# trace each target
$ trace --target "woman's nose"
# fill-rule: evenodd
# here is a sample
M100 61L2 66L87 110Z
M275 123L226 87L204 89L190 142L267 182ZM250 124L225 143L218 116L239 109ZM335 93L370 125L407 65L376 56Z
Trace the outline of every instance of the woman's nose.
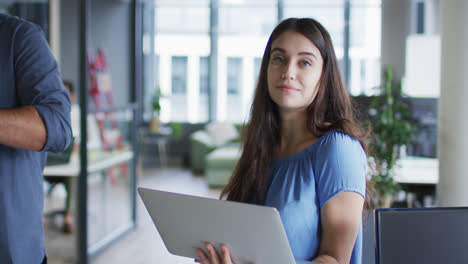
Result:
M281 79L285 79L294 80L295 78L295 72L294 65L292 64L286 64L285 67L281 77L283 78Z

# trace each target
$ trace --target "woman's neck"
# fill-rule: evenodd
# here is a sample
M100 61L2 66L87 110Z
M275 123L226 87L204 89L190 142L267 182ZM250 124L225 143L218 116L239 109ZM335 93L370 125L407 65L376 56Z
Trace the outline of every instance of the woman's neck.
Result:
M300 112L290 112L281 114L281 137L280 144L276 147L275 154L276 157L284 157L292 155L297 153L301 151L313 143L317 140L307 128L307 119L305 110Z

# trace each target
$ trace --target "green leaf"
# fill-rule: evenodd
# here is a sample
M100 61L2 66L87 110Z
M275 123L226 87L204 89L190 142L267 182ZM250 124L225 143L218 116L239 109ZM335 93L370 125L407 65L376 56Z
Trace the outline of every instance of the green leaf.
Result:
M371 116L371 123L373 130L372 138L370 139L369 146L371 150L369 157L373 162L368 164L374 164L372 170L376 173L371 176L371 181L374 185L377 192L377 198L395 194L401 188L393 179L395 165L399 147L408 145L412 143L412 137L415 132L414 126L409 122L411 115L408 107L402 99L400 82L393 82L393 72L390 67L386 67L383 72L381 85L374 88L380 90L380 94L372 99L368 112L372 109L375 115Z

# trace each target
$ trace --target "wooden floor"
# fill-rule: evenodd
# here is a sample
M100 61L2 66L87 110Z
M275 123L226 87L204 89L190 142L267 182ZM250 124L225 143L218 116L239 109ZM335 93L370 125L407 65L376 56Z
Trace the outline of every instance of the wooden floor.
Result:
M173 256L169 254L165 248L161 238L151 220L139 197L137 197L137 228L124 236L99 255L91 260L91 264L108 264L131 263L135 264L142 263L182 264L189 263L194 263L193 259ZM138 180L138 186L194 195L215 198L219 197L220 190L213 190L208 188L206 182L203 177L195 176L187 169L173 168L164 168L160 169L148 169L144 171ZM49 225L46 229L46 245L49 257L49 264L66 264L77 263L73 247L75 238L74 235L64 235Z

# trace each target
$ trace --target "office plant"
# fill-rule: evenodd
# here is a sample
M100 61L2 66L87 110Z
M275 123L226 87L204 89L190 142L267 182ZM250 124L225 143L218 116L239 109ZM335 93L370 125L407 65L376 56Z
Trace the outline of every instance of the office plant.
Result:
M159 132L160 126L161 126L159 116L159 114L161 110L161 106L160 101L161 97L163 97L160 89L159 86L157 90L152 96L151 99L152 113L152 117L150 121L150 130L155 133Z
M412 143L412 136L414 133L414 128L410 122L410 114L408 105L402 99L402 92L401 83L393 81L393 70L388 66L384 68L382 79L382 83L373 89L378 90L378 95L373 98L368 111L370 118L373 133L370 140L370 151L369 160L371 177L370 181L373 187L375 194L372 200L375 207L390 207L393 195L400 190L399 184L394 180L395 170L399 153L402 147L406 147Z

